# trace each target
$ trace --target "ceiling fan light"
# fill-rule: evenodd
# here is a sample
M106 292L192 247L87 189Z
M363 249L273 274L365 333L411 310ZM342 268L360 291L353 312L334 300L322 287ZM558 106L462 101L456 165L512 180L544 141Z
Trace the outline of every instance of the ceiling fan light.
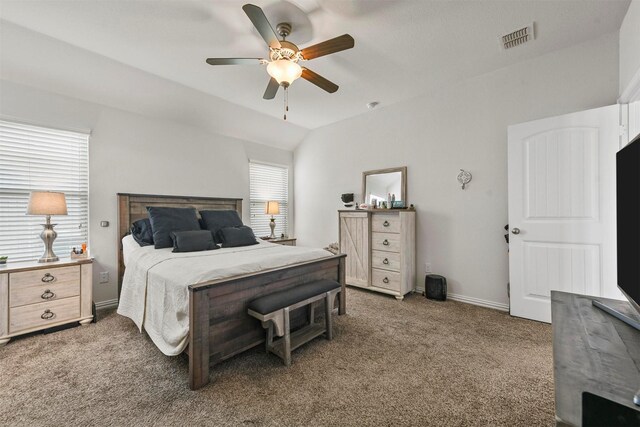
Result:
M282 86L288 86L295 80L301 76L302 72L301 66L291 60L281 59L270 62L267 66L267 72L272 77Z

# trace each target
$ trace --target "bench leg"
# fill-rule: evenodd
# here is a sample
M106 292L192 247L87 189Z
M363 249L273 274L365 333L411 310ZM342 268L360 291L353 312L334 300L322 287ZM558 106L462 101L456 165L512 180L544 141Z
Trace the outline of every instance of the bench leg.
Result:
M309 306L309 324L311 325L315 323L315 310L314 312L315 304L313 303L312 302Z
M289 307L284 308L284 327L285 331L284 340L284 350L283 348L284 363L288 368L291 364L291 345L290 328L290 324Z
M333 336L332 331L332 312L334 300L331 293L327 291L325 298L325 312L326 336L327 340L332 340Z
M274 326L273 322L270 321L268 325L267 331L266 344L266 352L269 353L273 345L273 334Z

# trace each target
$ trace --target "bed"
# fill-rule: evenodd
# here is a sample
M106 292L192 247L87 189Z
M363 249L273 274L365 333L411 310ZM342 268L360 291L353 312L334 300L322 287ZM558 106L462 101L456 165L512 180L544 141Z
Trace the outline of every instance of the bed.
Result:
M323 250L276 245L265 241L249 247L221 249L207 253L192 253L172 254L170 249L156 249L141 246L126 237L133 222L147 216L146 206L194 207L198 210L235 210L241 215L242 199L130 194L118 194L118 247L120 312L133 320L140 329L144 328L161 351L170 356L185 351L189 359L189 387L194 390L209 384L209 367L264 342L265 333L261 323L247 314L247 303L258 297L320 279L336 280L342 285L342 291L337 302L339 315L346 312L344 255L333 255ZM307 313L299 312L292 317L292 324L304 322Z

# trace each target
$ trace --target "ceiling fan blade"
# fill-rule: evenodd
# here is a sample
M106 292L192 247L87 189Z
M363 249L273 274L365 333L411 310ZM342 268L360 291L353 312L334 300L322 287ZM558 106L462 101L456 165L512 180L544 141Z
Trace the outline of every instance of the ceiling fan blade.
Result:
M263 96L263 99L269 100L274 98L275 97L280 86L277 81L273 78L271 78Z
M280 48L281 45L275 32L270 24L261 8L252 4L245 4L242 8L266 43L272 48Z
M260 58L207 58L206 61L209 65L256 65L260 64Z
M354 39L348 34L344 34L344 35L328 40L306 48L302 49L301 53L304 59L308 60L349 49L354 47L355 43Z
M334 93L338 90L339 86L328 80L316 73L308 69L309 68L302 67L302 72L301 77L317 86L326 91L330 93Z

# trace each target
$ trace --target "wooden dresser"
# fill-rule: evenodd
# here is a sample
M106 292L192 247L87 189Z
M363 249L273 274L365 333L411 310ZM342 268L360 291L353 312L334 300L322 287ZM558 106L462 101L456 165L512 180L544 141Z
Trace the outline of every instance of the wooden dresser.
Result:
M347 254L346 263L346 284L393 295L401 301L407 293L415 290L415 210L340 210L339 215L339 238L340 252Z
M12 337L52 327L74 322L79 322L84 325L88 324L93 320L92 309L92 259L66 260L49 263L26 262L22 263L10 263L4 267L0 267L0 346L5 345Z

